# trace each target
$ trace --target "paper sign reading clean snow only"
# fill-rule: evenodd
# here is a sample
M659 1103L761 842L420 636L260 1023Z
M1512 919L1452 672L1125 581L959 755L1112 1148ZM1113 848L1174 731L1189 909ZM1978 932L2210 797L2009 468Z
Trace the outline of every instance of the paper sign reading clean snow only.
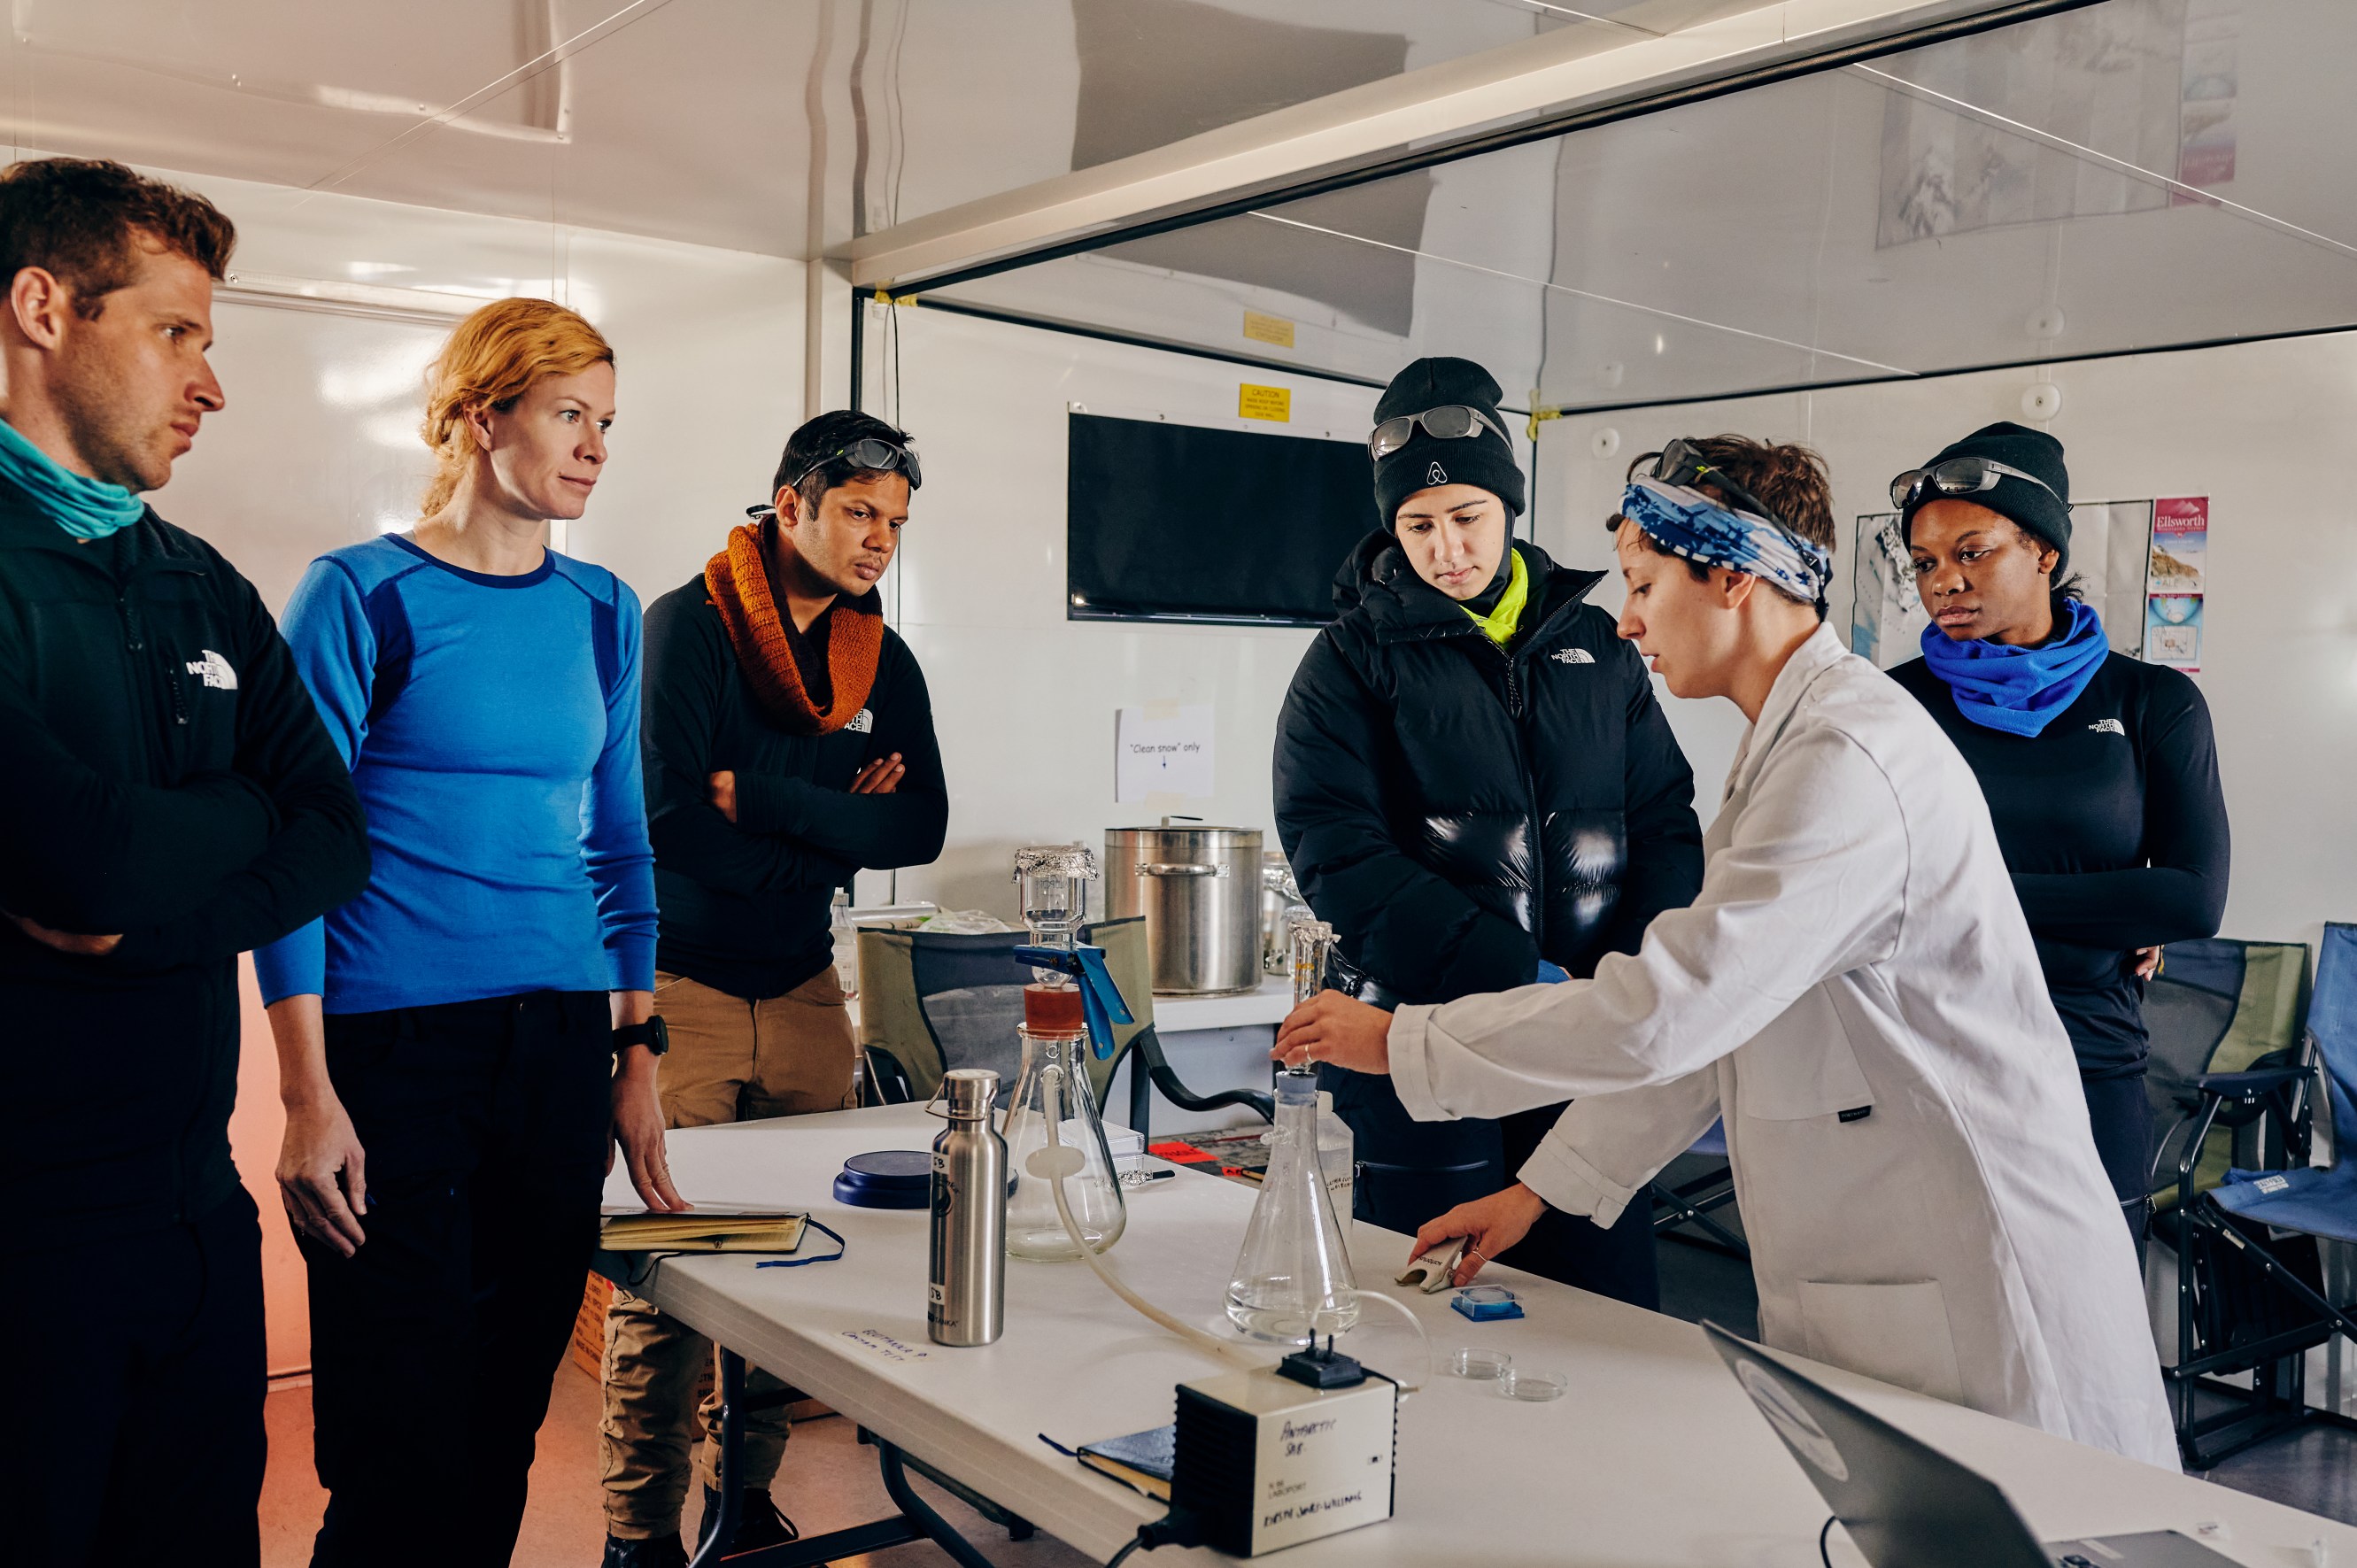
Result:
M1123 803L1143 802L1155 794L1207 797L1213 793L1213 707L1210 704L1156 704L1118 709L1116 726L1116 801Z

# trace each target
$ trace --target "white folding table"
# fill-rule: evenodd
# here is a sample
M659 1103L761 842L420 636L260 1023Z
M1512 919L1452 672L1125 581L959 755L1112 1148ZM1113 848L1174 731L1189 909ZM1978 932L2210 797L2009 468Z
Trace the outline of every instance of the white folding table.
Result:
M830 1182L847 1156L874 1149L926 1148L942 1124L909 1105L673 1132L668 1139L672 1171L689 1199L808 1208L848 1240L841 1262L764 1270L751 1255L670 1257L637 1290L724 1348L724 1385L739 1386L746 1360L805 1391L875 1435L901 1519L761 1555L762 1563L811 1563L931 1534L963 1563L987 1563L908 1489L902 1455L1103 1562L1163 1509L1050 1447L1042 1435L1071 1447L1170 1421L1176 1385L1224 1369L1122 1305L1081 1264L1008 1261L1005 1337L990 1347L953 1350L926 1336L927 1213L853 1208L833 1202ZM1433 1297L1388 1287L1407 1250L1404 1237L1359 1224L1351 1247L1361 1286L1381 1285L1418 1313L1437 1353L1478 1344L1569 1376L1569 1392L1551 1404L1516 1403L1487 1385L1436 1375L1400 1408L1395 1518L1387 1522L1287 1550L1287 1568L1550 1564L1579 1568L1807 1568L1827 1510L1695 1326L1503 1269L1488 1273L1523 1295L1525 1319L1475 1326ZM2212 1547L2250 1568L2291 1568L2319 1538L2341 1568L2357 1568L2357 1530L1827 1368L1823 1381L2000 1483L2045 1540L2213 1525ZM1107 1259L1142 1294L1187 1319L1214 1325L1254 1193L1242 1185L1185 1169L1131 1194L1127 1229ZM1411 1333L1374 1308L1345 1348L1405 1382L1424 1375ZM1154 1561L1216 1562L1216 1552L1164 1548ZM608 1199L634 1201L618 1167ZM806 1255L833 1245L813 1235Z

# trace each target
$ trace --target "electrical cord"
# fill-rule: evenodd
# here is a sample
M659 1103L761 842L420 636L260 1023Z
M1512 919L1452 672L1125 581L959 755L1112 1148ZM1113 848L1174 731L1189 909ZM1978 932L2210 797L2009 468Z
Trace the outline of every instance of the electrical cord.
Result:
M1831 1530L1838 1520L1836 1516L1829 1515L1821 1530L1818 1544L1822 1568L1831 1568L1828 1546L1828 1541ZM1120 1560L1116 1556L1115 1563Z
M1132 1554L1140 1551L1152 1551L1166 1545L1194 1547L1203 1543L1192 1514L1175 1509L1162 1518L1140 1526L1135 1537L1122 1547L1108 1562L1106 1568L1119 1568Z

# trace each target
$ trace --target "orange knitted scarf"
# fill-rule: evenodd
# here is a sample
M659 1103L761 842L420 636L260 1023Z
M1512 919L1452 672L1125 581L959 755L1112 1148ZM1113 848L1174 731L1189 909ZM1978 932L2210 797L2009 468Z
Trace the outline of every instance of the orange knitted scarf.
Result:
M832 704L823 713L814 706L802 682L779 607L773 600L762 556L760 532L749 524L731 531L726 548L708 561L705 577L711 602L717 609L737 660L766 713L788 733L807 736L832 734L844 728L864 708L873 685L883 643L883 621L868 595L856 601L837 600L829 618L827 665L834 690Z

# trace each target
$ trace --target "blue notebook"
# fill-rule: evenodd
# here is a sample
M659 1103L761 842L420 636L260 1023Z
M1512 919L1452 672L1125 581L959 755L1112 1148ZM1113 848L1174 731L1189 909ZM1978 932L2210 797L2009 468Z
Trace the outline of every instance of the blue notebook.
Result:
M1159 1500L1169 1501L1175 1464L1175 1423L1128 1435L1082 1445L1077 1452L1082 1465Z

